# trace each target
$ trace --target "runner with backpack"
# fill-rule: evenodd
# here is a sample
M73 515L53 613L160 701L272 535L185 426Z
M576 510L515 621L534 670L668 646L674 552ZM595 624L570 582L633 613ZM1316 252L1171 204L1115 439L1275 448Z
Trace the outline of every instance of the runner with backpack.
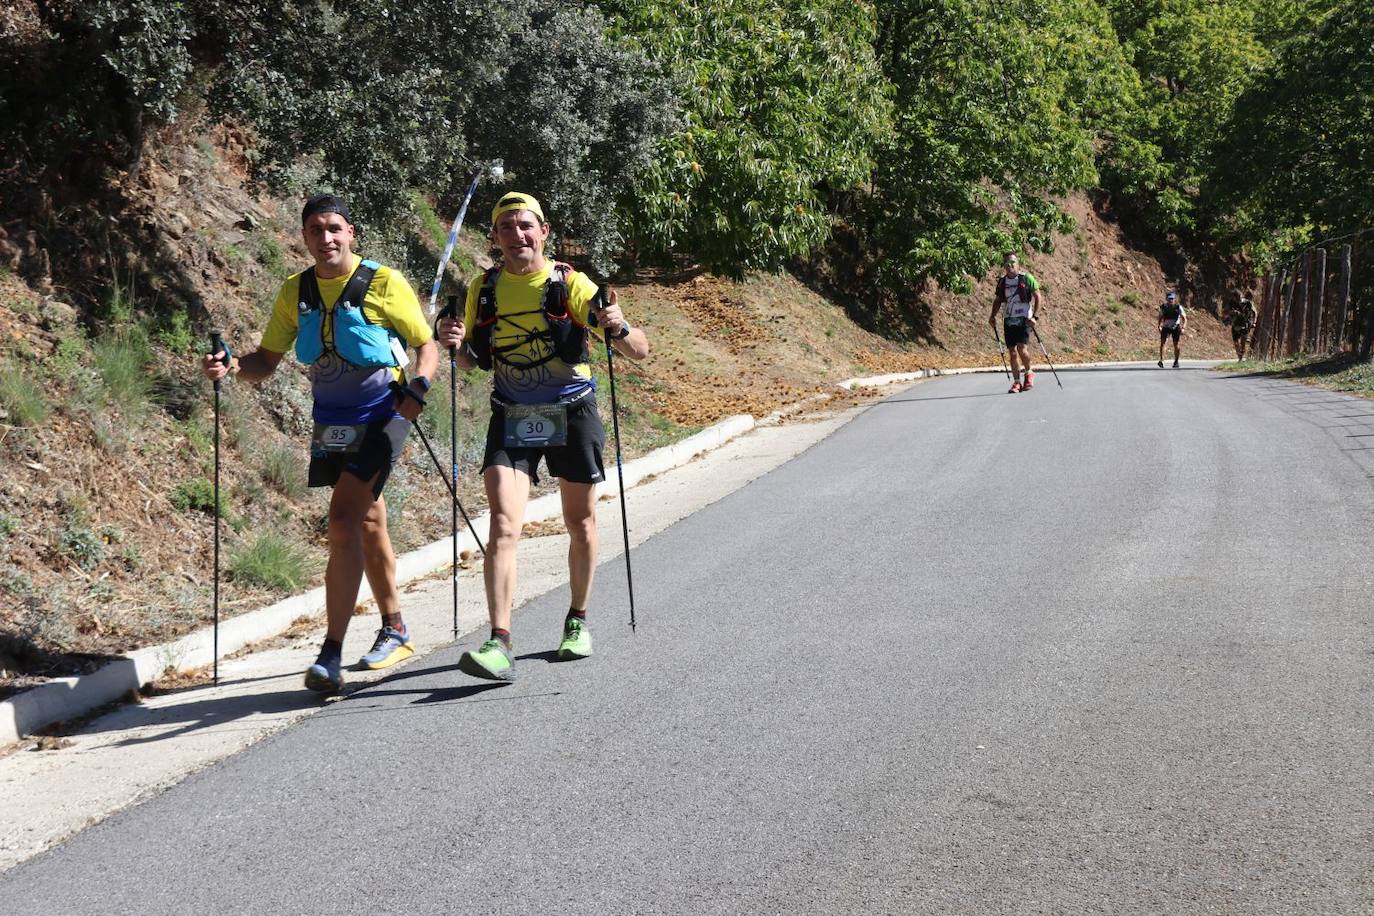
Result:
M1159 343L1158 368L1164 368L1163 358L1166 340L1172 336L1174 357L1172 368L1179 369L1180 339L1187 325L1187 315L1176 293L1171 290L1166 293L1165 300L1160 306L1158 318L1160 337Z
M439 354L415 293L401 273L353 253L354 229L346 203L336 195L318 194L306 201L301 215L303 240L315 264L287 279L280 288L258 348L237 358L217 339L217 352L204 355L202 371L216 385L229 376L254 384L268 380L289 350L310 370L314 425L308 470L308 487L332 487L327 524L329 556L325 573L326 635L316 661L305 672L305 687L325 695L343 688L342 644L355 609L362 578L366 575L382 619L373 646L359 661L359 667L381 670L409 657L415 652L400 610L393 551L382 492L412 426L424 407ZM413 367L407 350L417 351Z
M568 560L571 601L557 654L559 661L585 658L593 652L586 618L597 554L596 485L605 479L602 455L606 433L597 409L596 386L588 362L589 327L603 328L616 353L632 359L646 358L650 347L644 331L626 322L613 290L604 295L585 274L545 257L544 246L551 230L538 201L527 193L504 194L492 211L492 238L501 252L501 262L470 281L462 321L446 317L438 323L440 345L455 348L458 365L465 369L480 368L493 373L491 409L482 474L490 511L490 530L485 557L484 578L491 627L489 639L460 657L459 669L474 677L502 681L515 679L511 624L517 570L516 553L531 485L538 482L538 464L543 460L550 475L558 478L564 522L570 538Z
M1235 349L1237 360L1244 360L1246 348L1250 334L1257 321L1257 311L1253 303L1252 294L1248 292L1239 299L1230 316L1233 345Z
M995 332L999 310L1003 313L1003 335L1009 355L1012 380L1009 394L1032 390L1034 382L1029 346L1030 335L1036 324L1036 314L1042 302L1039 283L1034 276L1020 270L1018 256L1009 252L1004 258L1004 274L998 281L988 322Z

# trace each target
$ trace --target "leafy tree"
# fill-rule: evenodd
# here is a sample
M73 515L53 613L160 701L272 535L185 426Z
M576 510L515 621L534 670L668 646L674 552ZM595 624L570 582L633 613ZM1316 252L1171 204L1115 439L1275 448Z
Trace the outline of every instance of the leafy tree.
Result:
M1107 185L1119 194L1123 204L1144 216L1147 226L1157 233L1192 233L1207 226L1200 224L1198 188L1217 165L1216 146L1235 100L1268 64L1271 56L1260 36L1281 30L1287 19L1272 0L1152 0L1143 4L1113 0L1108 4L1119 35L1131 58L1139 79L1139 108L1124 124L1123 143L1109 154L1104 170Z
M1374 227L1374 147L1370 142L1374 121L1371 92L1374 88L1374 48L1367 31L1370 8L1367 0L1346 0L1322 19L1311 33L1301 34L1281 50L1276 65L1238 99L1217 156L1227 164L1211 176L1203 192L1213 199L1221 225L1234 240L1259 245L1262 251L1285 248L1308 240Z
M647 165L656 138L671 126L676 101L642 55L609 42L603 19L596 10L544 0L494 7L471 0L411 0L405 4L258 0L54 0L40 5L43 28L25 38L0 36L0 62L30 90L6 97L0 145L40 176L35 183L56 186L69 170L86 169L85 187L99 184L102 167L135 167L149 129L201 110L249 128L256 142L250 153L254 174L278 190L328 188L347 195L362 219L384 225L406 214L411 187L446 190L459 183L475 158L507 161L523 187L566 205L566 225L603 261L617 242L615 195Z
M602 0L622 35L635 43L676 79L683 94L683 126L659 142L655 162L635 182L627 203L634 247L645 258L690 251L716 271L733 274L756 269L778 269L790 258L808 254L827 239L832 223L826 208L829 191L850 189L868 178L875 143L886 135L889 110L885 86L872 49L874 20L868 3L845 0L706 0L685 4L669 0Z
M919 287L929 279L958 290L970 289L969 277L981 275L999 252L1026 243L1049 249L1052 231L1070 226L1052 198L1093 183L1093 135L1086 122L1087 115L1110 98L1087 51L1093 47L1110 51L1114 41L1104 19L1080 15L1079 4L1025 0L997 4L983 0L887 0L879 5L879 58L895 90L895 131L878 156L870 193L859 196L850 221L877 286L888 291Z

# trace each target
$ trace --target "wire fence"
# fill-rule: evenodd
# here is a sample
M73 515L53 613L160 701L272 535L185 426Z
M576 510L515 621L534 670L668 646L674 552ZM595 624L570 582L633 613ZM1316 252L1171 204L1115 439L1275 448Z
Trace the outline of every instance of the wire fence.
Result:
M1346 244L1331 252L1322 246L1304 251L1292 262L1260 277L1258 313L1252 349L1253 356L1264 359L1276 359L1299 355L1336 355L1357 344L1361 358L1368 359L1374 330L1374 309L1360 308L1360 299L1367 298L1368 284L1359 282L1358 264L1360 252L1356 244Z

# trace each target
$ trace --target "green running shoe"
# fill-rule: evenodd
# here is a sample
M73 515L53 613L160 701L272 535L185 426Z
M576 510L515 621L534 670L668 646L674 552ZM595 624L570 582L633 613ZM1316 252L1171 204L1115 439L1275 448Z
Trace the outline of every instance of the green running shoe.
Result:
M513 681L515 677L513 656L510 650L500 639L492 638L485 641L477 651L466 651L461 656L458 665L460 671L471 676L484 679L504 681Z
M592 642L589 629L584 619L570 616L565 621L563 637L558 650L557 656L560 661L569 661L589 657L592 653Z

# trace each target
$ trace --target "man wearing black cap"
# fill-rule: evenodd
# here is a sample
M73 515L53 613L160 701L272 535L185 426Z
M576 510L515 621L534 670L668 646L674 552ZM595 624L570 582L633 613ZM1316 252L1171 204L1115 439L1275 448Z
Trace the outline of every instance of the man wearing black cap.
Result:
M1166 293L1164 304L1160 305L1158 318L1160 335L1158 360L1157 364L1160 369L1164 367L1163 357L1166 340L1172 336L1174 357L1173 368L1179 369L1180 339L1186 327L1187 319L1186 313L1176 293L1171 290Z
M354 229L344 200L332 195L315 195L302 210L302 236L315 265L287 279L278 294L259 349L223 364L224 352L204 356L203 373L214 382L232 373L254 384L268 378L293 345L298 360L310 367L314 407L308 485L333 487L328 518L329 558L325 576L327 632L318 660L306 671L305 686L320 693L333 693L342 688L341 647L355 606L362 577L365 573L383 620L373 647L359 662L364 668L384 668L414 654L401 614L395 580L395 558L389 536L382 490L410 429L423 407L439 355L414 291L399 272L353 254ZM406 373L411 347L418 351L413 374Z
M493 372L492 409L483 464L483 480L490 510L490 530L483 569L491 628L490 637L476 650L462 654L459 669L475 677L504 681L514 680L511 617L516 580L516 552L531 484L538 481L538 466L542 458L550 475L558 478L565 526L570 538L568 558L571 600L557 655L560 660L584 659L593 651L586 617L598 547L595 514L596 484L604 480L602 453L606 436L596 406L596 386L588 362L589 326L608 330L616 353L635 360L646 357L650 349L645 333L626 322L612 290L600 308L593 304L599 289L586 275L546 259L543 248L551 230L538 201L528 194L506 193L492 211L492 236L503 257L500 264L470 281L463 319L440 322L439 345L457 348L458 365Z

